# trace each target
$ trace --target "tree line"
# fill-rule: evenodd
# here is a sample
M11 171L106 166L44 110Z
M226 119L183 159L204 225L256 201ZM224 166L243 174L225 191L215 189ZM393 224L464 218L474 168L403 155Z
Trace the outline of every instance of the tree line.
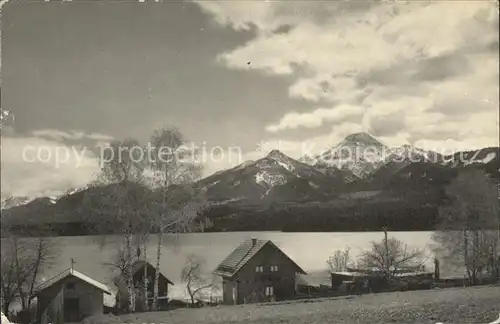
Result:
M463 270L469 284L474 285L481 283L484 274L496 282L500 277L500 227L499 186L489 175L480 170L471 169L459 174L449 185L446 189L446 195L450 199L450 203L439 208L438 219L438 225L432 236L433 244L431 250L435 256L435 265L438 266L441 260L451 269ZM411 249L403 241L389 237L386 228L384 238L377 242L372 242L369 250L363 252L359 258L353 259L350 253L350 249L336 250L327 261L329 268L332 272L344 271L350 267L354 268L371 269L385 274L390 277L402 269L423 267L429 257L423 249Z

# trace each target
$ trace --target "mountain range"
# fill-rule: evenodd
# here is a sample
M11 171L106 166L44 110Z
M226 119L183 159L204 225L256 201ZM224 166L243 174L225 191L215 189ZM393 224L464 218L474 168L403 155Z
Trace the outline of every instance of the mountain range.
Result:
M263 158L253 161L247 161L233 168L220 171L198 181L195 186L206 191L212 207L208 213L213 222L215 231L236 230L342 230L374 230L382 222L391 223L394 228L405 230L428 230L436 216L436 209L445 201L444 188L460 171L472 168L480 168L500 180L500 156L498 147L456 153L448 156L407 145L392 149L368 133L356 133L348 136L340 143L318 154L294 159L277 150L273 150ZM20 223L27 219L39 222L46 216L60 215L60 223L64 222L78 205L78 200L73 199L74 203L68 204L68 198L83 194L88 188L72 189L60 197L45 197L32 200L26 197L10 197L2 201L2 212L11 222ZM407 217L395 223L395 218L402 214L417 216L423 225L410 228Z

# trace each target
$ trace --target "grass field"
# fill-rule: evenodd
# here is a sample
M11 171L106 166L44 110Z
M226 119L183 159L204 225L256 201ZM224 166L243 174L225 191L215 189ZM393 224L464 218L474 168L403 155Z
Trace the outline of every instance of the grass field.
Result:
M448 323L488 323L498 318L500 310L500 286L457 288L437 290L387 293L327 299L303 300L299 301L263 304L230 306L221 306L212 308L194 309L181 309L168 312L155 312L122 316L123 323L132 323L136 324L149 323L159 324L164 323L186 324L199 323L290 323L294 324L317 323L370 323L374 324L391 323L433 323L439 322Z

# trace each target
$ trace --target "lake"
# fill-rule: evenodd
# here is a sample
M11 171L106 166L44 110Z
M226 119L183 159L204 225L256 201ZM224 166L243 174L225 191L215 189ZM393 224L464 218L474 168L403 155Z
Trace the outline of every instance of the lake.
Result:
M204 271L209 275L214 268L236 247L245 239L254 238L271 240L303 268L307 272L321 272L327 269L326 261L334 250L350 247L353 257L370 248L370 242L380 240L384 237L382 232L326 233L241 232L226 232L222 233L194 233L174 235L169 235L162 250L161 272L175 284L169 292L171 298L184 298L185 287L180 281L180 273L188 254L195 254L205 257L206 263ZM51 268L44 272L44 277L48 278L70 267L72 258L76 261L75 269L88 275L112 287L112 279L114 275L111 268L103 263L110 261L116 253L118 237L109 238L111 242L101 250L96 236L82 236L78 237L59 237L51 239L57 240L60 247L60 252L57 263ZM432 232L390 232L389 236L402 240L410 247L426 249L429 253L428 268L432 269L432 258L429 250ZM151 236L147 253L148 261L155 265L156 247L156 236Z

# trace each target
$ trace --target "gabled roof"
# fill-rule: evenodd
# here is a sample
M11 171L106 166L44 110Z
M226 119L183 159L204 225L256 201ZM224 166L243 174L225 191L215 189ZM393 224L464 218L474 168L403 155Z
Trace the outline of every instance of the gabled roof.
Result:
M280 252L292 262L296 267L299 273L306 274L306 272L301 268L270 240L263 240L251 239L245 241L239 245L236 249L231 252L228 257L221 262L213 272L216 275L227 277L232 277L250 260L261 250L266 246L269 245Z
M70 276L77 278L99 289L105 293L111 295L109 288L105 285L97 281L82 273L71 268L70 268L44 282L35 289L35 294L37 294L53 285L62 280Z
M148 268L153 268L151 269L155 270L155 267L150 263L143 260L136 260L132 265L132 273L135 275L139 270L143 269L144 265L147 264L148 266ZM175 284L171 281L164 275L160 272L160 278L167 281L169 285L173 285Z

